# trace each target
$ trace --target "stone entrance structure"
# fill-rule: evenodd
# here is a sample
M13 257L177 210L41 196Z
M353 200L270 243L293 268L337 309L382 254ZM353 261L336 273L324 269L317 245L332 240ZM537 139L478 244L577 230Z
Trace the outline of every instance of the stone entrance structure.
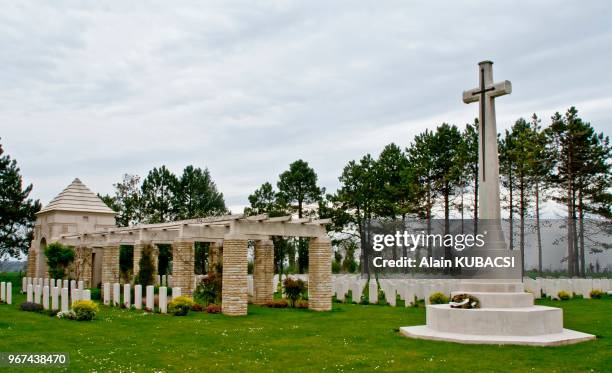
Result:
M41 212L41 222L37 226L36 234L29 257L28 273L29 277L46 277L46 270L40 268L45 259L37 259L41 248L36 243L44 239L47 243L57 242L74 247L78 258L83 258L84 268L81 277L90 286L100 283L120 283L119 255L121 245L133 245L134 272L136 276L143 250L152 250L153 261L156 268L157 256L156 245L169 243L172 247L172 286L181 288L183 294L191 295L195 286L194 262L196 242L210 242L210 267L222 263L222 312L227 315L246 315L248 299L247 287L248 245L254 242L254 303L262 304L273 299L274 248L271 238L277 236L310 238L309 261L309 308L318 311L331 311L332 288L331 269L332 254L331 243L324 227L330 220L294 219L290 216L270 218L266 215L250 216L239 214L119 228L114 225L114 212L107 207L77 179ZM74 218L73 225L59 225L42 220L47 214L56 210ZM84 208L66 213L70 199L85 200L85 195L92 206L85 216ZM99 257L100 281L95 281L96 263ZM91 223L78 225L74 216Z
M450 304L427 305L426 325L400 328L400 332L406 337L479 344L517 344L545 346L576 343L596 338L595 336L563 328L563 315L561 309L534 305L534 295L524 291L524 286L520 277L514 281L497 279L467 280L456 283L451 295L469 294L479 299L482 308L474 309L452 308ZM484 61L479 63L480 86L462 93L464 103L480 102L479 127L479 218L488 220L487 227L494 227L485 241L487 254L498 256L511 254L505 248L501 226L499 186L499 165L494 98L511 92L511 82L493 83L492 61Z
M34 236L29 251L27 277L48 277L48 272L44 251L47 244L59 241L62 235L71 234L78 234L88 231L93 231L108 228L115 227L115 212L112 210L77 178L69 185L46 206L38 212L34 230ZM79 246L76 251L76 258L77 272L84 270L85 273L78 273L79 280L84 280L90 286L95 283L96 269L101 269L101 262L94 259L101 256L101 252L94 248L83 248Z

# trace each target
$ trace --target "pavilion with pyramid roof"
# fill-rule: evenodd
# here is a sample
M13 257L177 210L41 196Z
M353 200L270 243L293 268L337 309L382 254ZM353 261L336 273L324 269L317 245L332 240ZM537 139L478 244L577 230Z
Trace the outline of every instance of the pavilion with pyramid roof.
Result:
M75 178L71 183L48 204L38 212L34 230L34 235L28 255L28 276L33 277L48 277L46 261L44 253L47 243L58 241L61 235L82 233L88 231L110 228L115 226L115 212L111 209L79 179ZM100 269L101 265L96 258L96 253L101 258L100 254L93 250L84 257L81 252L77 252L77 261L85 262L90 269L89 277L93 280L99 280L96 275L96 268Z

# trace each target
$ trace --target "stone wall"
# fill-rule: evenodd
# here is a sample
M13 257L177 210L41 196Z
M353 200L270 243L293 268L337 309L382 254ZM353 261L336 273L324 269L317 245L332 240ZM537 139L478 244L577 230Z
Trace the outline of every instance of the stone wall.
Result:
M194 289L194 254L195 256L194 242L190 241L176 240L172 246L172 253L173 257L172 264L172 287L181 287L183 295L191 296Z
M222 297L222 311L224 315L238 316L247 314L248 297L247 290L248 286L247 279L247 240L243 238L237 238L229 237L224 240L223 255L223 269L222 278L223 282Z
M254 291L253 304L264 304L273 300L274 290L273 286L274 266L274 249L273 242L269 240L259 240L255 242L255 256L253 272Z
M332 307L332 275L331 270L332 254L331 243L328 238L312 238L309 244L309 274L308 293L309 309L317 311L329 311Z

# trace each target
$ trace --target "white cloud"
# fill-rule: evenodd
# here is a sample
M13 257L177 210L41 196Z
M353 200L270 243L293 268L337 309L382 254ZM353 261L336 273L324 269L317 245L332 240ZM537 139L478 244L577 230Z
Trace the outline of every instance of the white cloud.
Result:
M177 173L187 164L208 167L230 206L246 205L248 194L265 181L274 182L291 161L302 157L316 167L323 185L334 191L342 166L368 152L376 154L390 141L405 147L417 132L446 122L462 125L477 115L476 106L461 103L461 92L477 84L476 63L483 59L494 59L495 78L513 81L514 94L498 99L498 127L503 130L519 117L536 112L545 120L554 112L576 104L583 117L608 134L612 130L610 76L612 33L609 29L610 2L514 2L510 3L450 2L431 4L416 2L263 2L149 2L141 4L114 1L102 3L61 2L45 3L22 1L4 6L0 19L0 133L5 149L18 160L27 181L35 183L34 196L47 202L77 175L96 192L107 193L124 172L143 174L164 163Z

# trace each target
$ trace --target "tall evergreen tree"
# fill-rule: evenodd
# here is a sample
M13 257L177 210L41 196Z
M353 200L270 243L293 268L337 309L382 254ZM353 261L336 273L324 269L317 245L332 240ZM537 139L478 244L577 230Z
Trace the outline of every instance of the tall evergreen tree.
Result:
M189 165L184 170L179 182L179 189L178 198L180 199L179 210L179 219L187 219L207 216L210 215L219 215L227 212L222 193L218 192L216 185L212 180L208 169L203 170Z
M175 175L168 170L164 165L159 168L155 168L149 172L142 185L142 198L143 200L142 207L144 219L147 223L158 223L171 221L176 219L180 211L180 195L179 182Z
M0 261L7 256L18 258L22 253L27 254L31 240L33 236L33 229L35 221L35 215L40 209L42 204L37 200L33 200L28 197L32 190L31 184L24 187L22 177L16 161L10 158L9 154L5 154L1 144L0 145Z
M289 205L293 207L298 214L299 219L303 217L305 212L304 205L309 204L318 203L322 198L324 190L317 185L317 176L315 171L304 160L298 160L290 164L289 169L281 174L278 181L277 186L279 190L279 196ZM298 270L301 274L308 266L308 239L297 239L298 247Z

